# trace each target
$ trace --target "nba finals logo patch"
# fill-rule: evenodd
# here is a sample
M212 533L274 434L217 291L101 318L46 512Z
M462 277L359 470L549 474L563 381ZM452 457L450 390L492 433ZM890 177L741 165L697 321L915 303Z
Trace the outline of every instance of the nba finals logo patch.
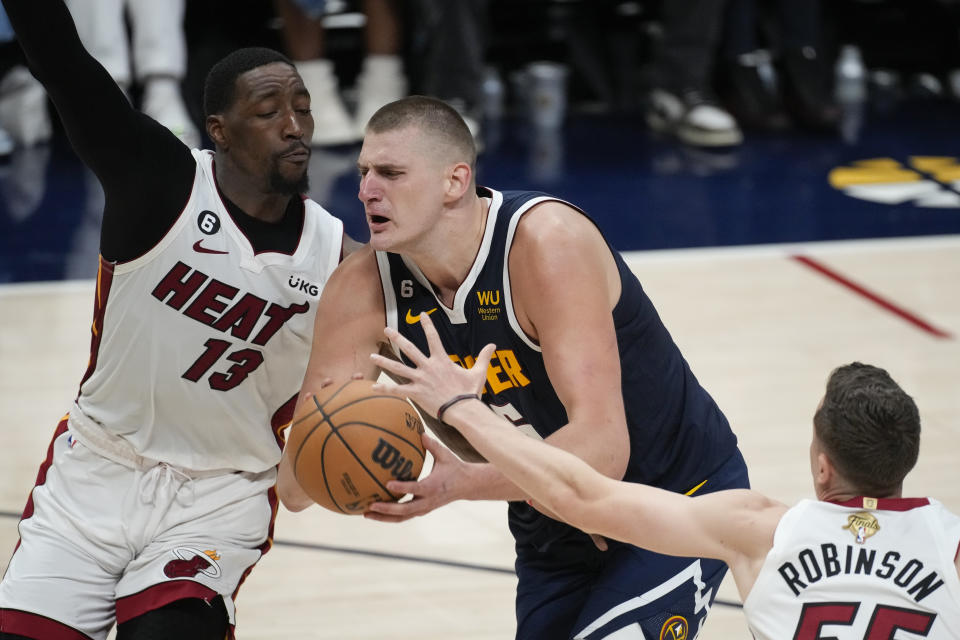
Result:
M659 640L687 640L689 630L689 626L685 618L681 616L673 616L665 622L661 629Z
M859 512L848 517L848 523L841 528L849 531L855 536L857 544L864 544L865 540L875 534L880 528L877 520L872 514L865 512Z

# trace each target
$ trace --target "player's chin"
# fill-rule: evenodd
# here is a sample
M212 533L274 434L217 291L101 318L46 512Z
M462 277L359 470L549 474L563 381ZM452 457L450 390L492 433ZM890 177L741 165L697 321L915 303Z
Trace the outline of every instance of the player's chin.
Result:
M376 251L389 251L395 248L395 242L393 241L392 234L385 230L376 230L371 225L369 244L372 249Z
M306 193L309 189L309 179L306 165L298 166L281 162L279 166L272 172L270 181L273 192L291 195L296 195Z
M370 247L376 251L385 251L390 249L390 243L386 241L382 238L382 234L371 232L369 242Z

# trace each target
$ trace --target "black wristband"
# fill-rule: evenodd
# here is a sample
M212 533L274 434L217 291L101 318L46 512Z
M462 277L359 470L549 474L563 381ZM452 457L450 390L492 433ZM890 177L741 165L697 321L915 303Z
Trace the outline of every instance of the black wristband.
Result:
M437 419L443 424L443 415L450 407L459 402L464 400L473 399L479 400L480 398L479 394L473 393L468 393L455 396L440 406L437 412Z

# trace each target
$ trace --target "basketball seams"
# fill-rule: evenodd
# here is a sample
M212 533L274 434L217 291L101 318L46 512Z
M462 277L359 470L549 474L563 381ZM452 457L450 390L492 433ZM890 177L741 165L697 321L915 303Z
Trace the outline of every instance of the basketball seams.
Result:
M331 432L327 437L328 440L330 436L336 434L339 440L353 457L363 471L382 489L390 496L396 500L396 497L367 467L365 463L346 440L338 432L341 427L354 424L365 425L380 430L376 425L359 422L352 422L345 425L341 425L334 427L331 422ZM347 514L340 506L327 484L328 494L340 510ZM324 468L324 479L326 483L326 474ZM325 449L326 441L323 445ZM321 454L321 460L323 460L322 453Z
M318 409L324 412L324 415L329 415L325 412L324 408L340 394L347 387L357 381L351 379L344 383L335 391L321 404L316 401L316 394L313 395L314 401Z
M415 449L425 463L425 452L421 452L421 446L401 435L388 429L375 424L361 421L353 421L339 425L333 426L334 431L352 425L359 425L371 428L377 431L383 432L397 439Z
M391 477L380 477L376 463L367 459L374 450L357 453L373 443L371 438L390 443L395 448L408 449L401 454L421 466L427 461L422 441L400 433L406 420L409 429L418 436L423 433L422 420L409 400L386 394L361 395L333 408L338 397L345 392L350 396L356 393L348 388L355 383L370 385L369 381L349 380L337 388L318 395L327 397L321 402L316 393L312 395L314 407L307 415L293 421L292 425L307 430L301 439L293 461L295 477L308 481L312 475L314 482L320 481L326 495L324 499L334 510L346 514L357 513L342 506L351 503L349 493L340 496L338 474L364 473L353 480L366 488L364 492L376 494L382 491L393 500L399 500L403 494L396 495L385 486ZM373 402L377 409L370 410L387 415L393 414L396 421L384 426L362 419L336 424L336 418L344 410L366 402ZM319 454L319 468L311 464L312 471L302 470L298 473L301 456L306 448L309 459ZM352 435L339 433L341 429L357 426L358 436L364 441L351 443ZM331 467L327 460L328 453L336 460L341 458L347 467L354 465L353 471L337 467L337 462ZM316 441L308 447L312 438L320 436L315 433L325 422L327 429L318 448ZM421 425L419 429L411 429L409 423L410 415ZM347 456L336 452L333 442L339 442ZM396 402L403 403L402 412L407 418L398 415ZM416 451L419 459L408 457L413 455L410 450ZM334 433L338 436L335 441L329 437ZM358 410L363 415L364 407ZM347 463L351 459L355 462Z
M327 445L330 440L330 436L334 434L336 430L332 429L324 438L320 451L321 469L324 485L332 503L343 513L347 514L348 512L341 507L338 500L334 496L327 474L326 468L323 462ZM345 445L346 445L342 438L338 439Z
M315 395L311 397L317 410L292 423L290 428L292 433L294 425L301 423L312 416L314 416L318 411L321 415L321 419L313 425L309 432L305 434L295 455L293 465L295 477L296 475L297 465L304 446L310 437L319 426L325 422L329 422L328 417L323 410L323 405L318 403ZM339 393L342 388L335 393Z
M364 459L359 456L347 440L338 433L340 429L354 425L364 426L387 434L397 439L411 447L419 454L423 462L425 462L425 455L416 444L394 432L374 424L360 421L353 421L340 425L330 423L331 432L325 439L329 439L330 435L336 434L340 441L367 475L390 496L395 499L403 495L397 496L384 485L380 480L367 466ZM328 490L328 494L335 503L337 502L330 490L330 486L326 478L326 473L323 469L324 481ZM337 504L338 509L345 513L348 513ZM327 446L325 440L322 450ZM323 460L323 454L321 450L321 460Z
M386 400L399 402L404 404L408 409L413 409L412 405L407 400L394 396L384 394L382 395L369 395L360 397L350 401L338 407L329 413L324 415L330 417L334 416L339 412L358 403L373 400ZM336 396L333 396L321 406L325 406Z

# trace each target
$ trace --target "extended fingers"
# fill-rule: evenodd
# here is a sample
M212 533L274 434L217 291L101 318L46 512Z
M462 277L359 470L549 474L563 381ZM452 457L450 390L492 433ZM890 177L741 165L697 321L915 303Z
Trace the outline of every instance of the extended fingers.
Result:
M363 514L365 518L385 522L401 522L416 516L421 515L415 508L411 508L413 501L407 502L375 502L368 505L367 509Z
M476 386L475 391L483 395L491 358L496 348L492 343L486 345L480 352L472 366L470 367L469 372L472 380Z
M414 516L396 516L379 513L368 509L362 514L365 519L381 522L397 523L405 521Z
M387 489L393 494L400 494L404 495L417 493L420 486L419 482L415 480L406 481L392 480L386 484Z
M438 440L430 436L425 431L421 436L422 441L426 450L438 461L442 460L448 457L453 457L452 452Z
M421 325L424 331L429 349L429 354L431 357L441 355L447 358L447 353L443 345L438 333L429 316L425 314L421 314Z
M403 354L405 354L415 365L420 366L428 358L420 351L418 347L405 337L395 330L389 327L385 327L384 332L385 336L397 345ZM424 314L421 314L421 318L429 317Z
M415 370L404 363L378 354L371 354L370 358L373 363L381 369L394 374L403 378L410 379L411 375ZM375 383L375 389L387 391L397 386L395 385L388 388L379 383Z

